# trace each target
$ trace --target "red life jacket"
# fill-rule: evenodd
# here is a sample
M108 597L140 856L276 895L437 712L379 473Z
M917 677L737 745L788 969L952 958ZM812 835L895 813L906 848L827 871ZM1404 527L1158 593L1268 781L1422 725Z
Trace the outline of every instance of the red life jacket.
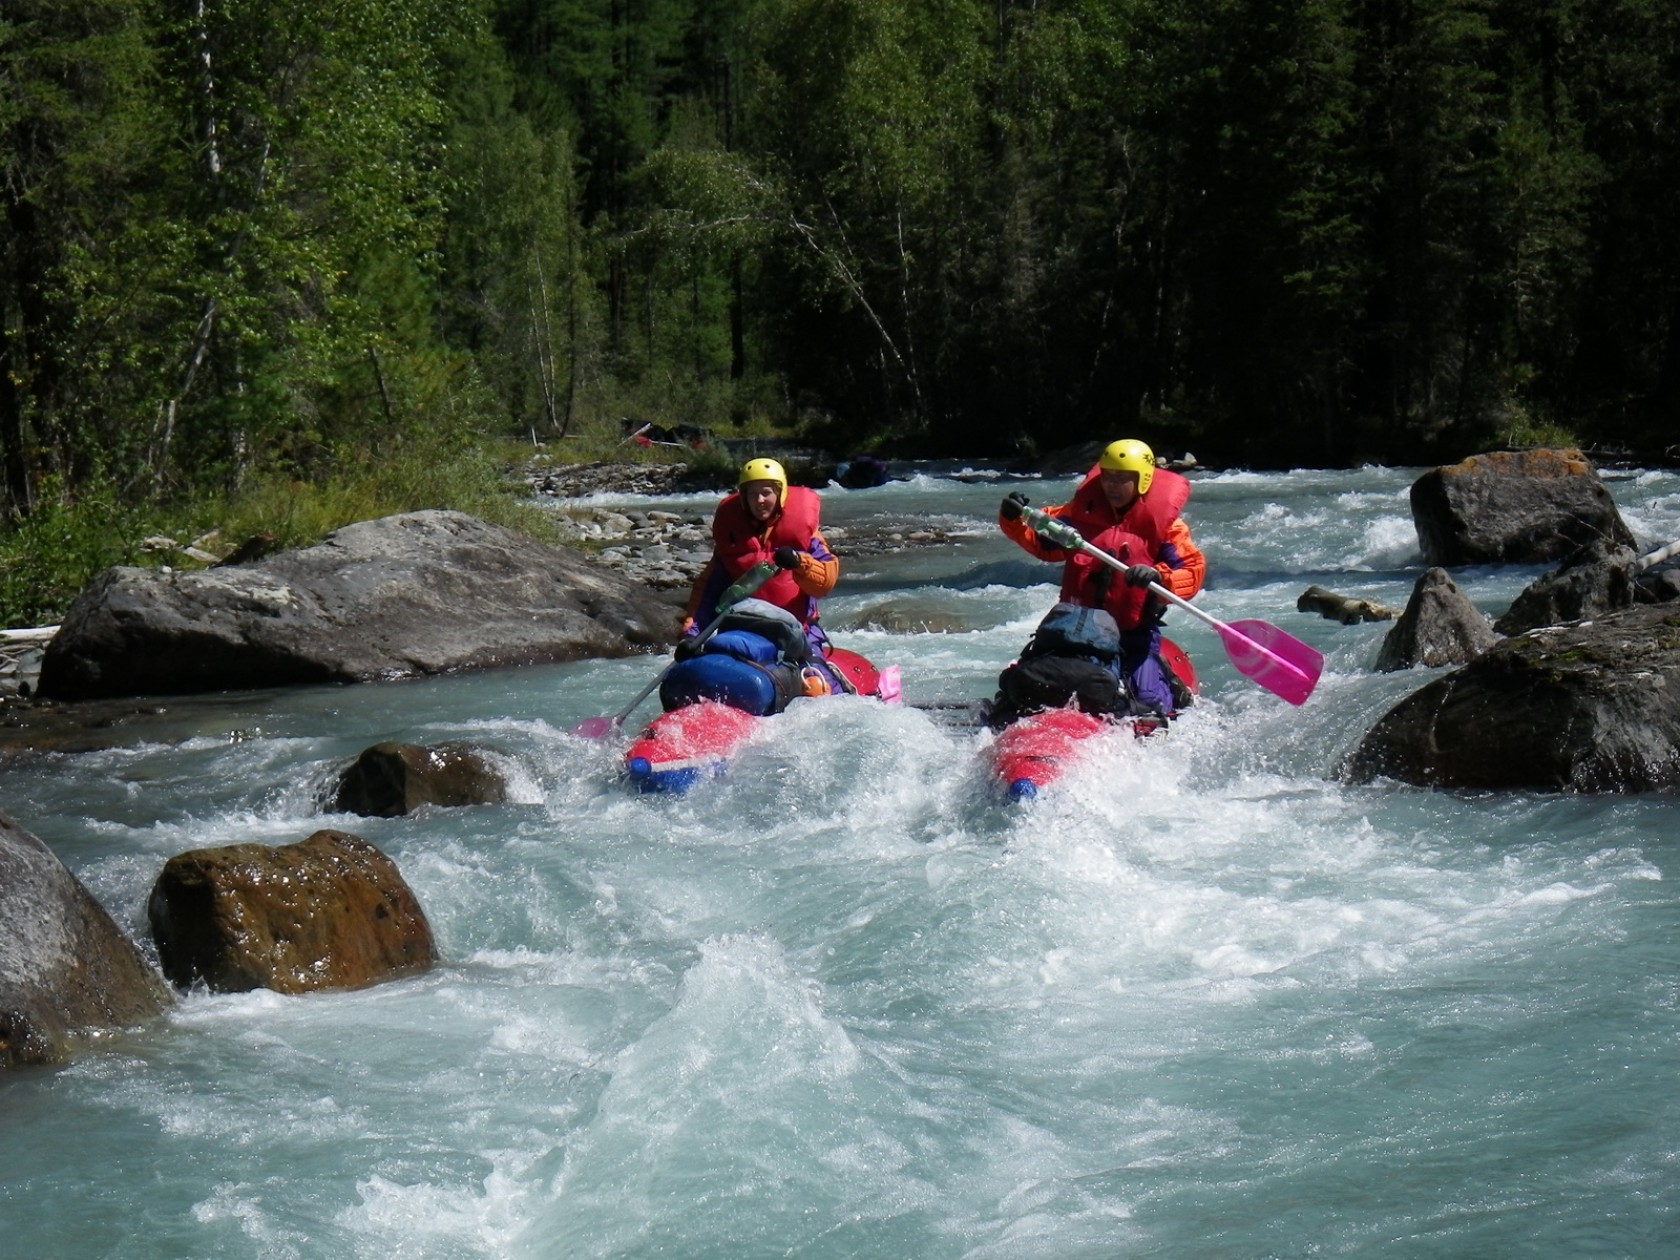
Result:
M1127 564L1155 564L1171 523L1179 517L1190 495L1191 483L1179 474L1157 468L1148 494L1137 496L1123 513L1117 515L1102 491L1099 469L1094 466L1059 519L1072 525L1090 542ZM1080 551L1065 561L1060 597L1064 601L1109 611L1122 631L1135 628L1142 623L1149 592L1125 584L1121 573Z
M737 490L721 501L713 519L714 556L732 582L760 562L771 561L774 550L784 546L807 552L819 528L820 498L809 488L789 486L781 510L766 524L753 520ZM802 624L809 624L816 614L816 601L801 591L790 572L780 571L757 591L756 597L782 608L799 618Z

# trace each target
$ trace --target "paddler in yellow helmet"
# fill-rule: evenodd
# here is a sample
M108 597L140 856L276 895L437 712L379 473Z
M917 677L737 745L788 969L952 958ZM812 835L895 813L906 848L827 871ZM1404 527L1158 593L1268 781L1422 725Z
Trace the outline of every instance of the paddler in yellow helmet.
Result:
M688 639L717 614L716 602L730 584L760 562L771 561L780 571L758 590L756 597L784 609L800 620L817 661L827 640L818 623L818 600L831 593L839 577L839 563L819 531L820 499L812 489L790 485L784 467L772 458L753 458L741 467L736 490L721 501L712 521L713 555L695 579L688 602L682 633ZM679 640L678 657L686 655Z
M1113 615L1121 633L1122 664L1134 697L1146 706L1169 712L1174 705L1168 673L1159 657L1163 604L1147 590L1153 581L1186 600L1201 590L1207 564L1180 515L1191 493L1188 479L1158 466L1150 446L1133 438L1110 443L1067 503L1046 509L1047 514L1077 529L1084 539L1130 565L1123 574L1081 552L1069 552L1041 537L1021 519L1029 500L1018 491L1007 496L999 509L1001 531L1036 558L1064 564L1060 600L1086 607L1104 609Z

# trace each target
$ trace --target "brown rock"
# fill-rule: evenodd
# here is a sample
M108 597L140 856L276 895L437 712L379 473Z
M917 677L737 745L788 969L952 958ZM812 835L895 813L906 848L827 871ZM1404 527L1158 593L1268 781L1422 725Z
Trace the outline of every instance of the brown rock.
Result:
M383 817L403 816L427 804L446 807L504 803L507 798L506 779L475 750L465 744L448 744L430 748L409 743L387 742L366 749L342 774L330 807L333 811Z
M343 832L322 829L301 843L277 847L249 844L186 852L167 862L150 895L148 913L165 975L181 989L201 981L216 992L239 992L261 987L284 993L358 988L429 968L436 956L432 933L422 909L390 859L366 841Z

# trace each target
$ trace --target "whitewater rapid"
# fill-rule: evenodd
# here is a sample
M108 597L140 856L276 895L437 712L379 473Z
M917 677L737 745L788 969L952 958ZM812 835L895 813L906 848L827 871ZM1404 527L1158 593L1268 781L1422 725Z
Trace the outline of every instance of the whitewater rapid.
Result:
M1024 808L988 795L978 755L988 737L949 706L984 696L1054 597L1054 573L998 540L990 520L1006 478L933 469L877 491L827 492L824 518L856 528L937 520L953 540L852 562L825 614L837 642L904 671L905 706L843 698L798 704L757 737L725 778L679 798L637 797L616 781L617 750L569 734L582 717L617 711L659 664L644 657L369 687L304 688L171 702L100 750L0 762L0 807L44 838L142 944L145 896L165 859L187 848L254 840L282 844L329 825L360 833L394 858L432 920L443 962L429 974L353 994L188 994L158 1026L95 1048L68 1068L0 1079L0 1213L8 1254L37 1257L929 1257L1669 1255L1680 1196L1680 959L1673 799L1445 793L1341 783L1336 768L1366 726L1432 673L1371 674L1383 624L1345 627L1293 611L1307 584L1401 606L1421 569L1401 470L1199 475L1188 515L1214 575L1201 602L1222 619L1266 618L1325 651L1327 674L1305 708L1288 707L1231 670L1215 637L1179 616L1170 629L1200 668L1206 700L1165 739L1103 738L1059 790ZM382 739L467 740L489 750L515 785L509 805L372 820L320 812L325 786L360 749ZM1680 536L1680 476L1646 472L1610 480L1630 526L1653 546ZM1481 607L1499 612L1535 570L1454 572ZM1024 483L1037 502L1067 487Z

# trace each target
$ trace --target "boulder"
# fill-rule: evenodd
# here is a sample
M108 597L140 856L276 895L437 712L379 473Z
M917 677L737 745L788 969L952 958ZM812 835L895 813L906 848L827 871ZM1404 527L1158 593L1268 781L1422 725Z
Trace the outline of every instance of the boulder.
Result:
M182 990L201 982L215 992L237 992L260 988L291 994L328 989L355 989L430 968L436 957L432 933L421 907L391 860L368 842L343 832L322 829L301 843L275 847L246 844L181 853L166 863L149 896L148 914L165 976Z
M833 479L841 486L848 489L863 489L885 485L890 479L889 471L881 461L870 455L863 454L841 462L835 469Z
M1668 566L1663 568L1644 571L1638 575L1637 582L1638 595L1642 602L1666 602L1680 599L1680 567Z
M410 813L424 805L448 807L504 803L508 797L506 779L479 752L464 744L447 744L430 748L408 743L385 742L366 749L340 776L330 806L331 811L390 818Z
M1601 479L1580 450L1542 450L1494 452L1473 456L1456 465L1436 468L1413 483L1410 493L1411 508L1425 564L1443 566L1498 563L1544 563L1558 560L1597 538L1632 548L1634 540Z
M1670 605L1645 605L1600 620L1534 630L1499 643L1472 662L1435 681L1400 702L1375 724L1343 767L1346 777L1358 783L1384 776L1422 786L1468 789L1577 791L1594 793L1672 791L1680 787L1680 614Z
M263 532L248 539L215 563L220 566L237 566L251 564L274 554L279 550L277 540L272 533Z
M64 1061L82 1036L138 1025L160 1013L172 1000L168 990L137 948L90 893L42 841L0 813L0 1068Z
M592 565L584 556L453 511L423 511L346 526L313 547L284 553L247 565L190 572L163 572L123 567L106 570L77 597L43 657L40 694L66 700L400 678L523 663L622 655L667 641L673 617L654 595Z
M1422 665L1430 667L1461 664L1474 658L1495 643L1499 637L1490 626L1487 618L1441 567L1428 569L1417 581L1406 608L1385 637L1375 665L1377 672L1390 672Z
M1598 617L1632 607L1636 600L1636 554L1630 549L1598 540L1574 551L1561 566L1547 573L1520 592L1509 608L1493 625L1503 635L1517 635L1533 628Z

